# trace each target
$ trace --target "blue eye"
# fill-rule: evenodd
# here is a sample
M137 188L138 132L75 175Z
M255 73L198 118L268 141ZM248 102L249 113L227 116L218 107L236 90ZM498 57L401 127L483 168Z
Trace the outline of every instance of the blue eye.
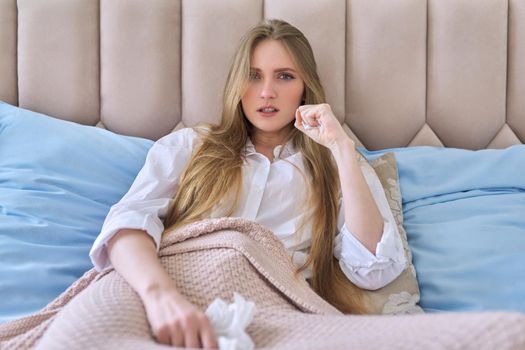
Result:
M288 73L280 73L278 77L280 78L278 79L287 80L293 80L294 78L294 76Z

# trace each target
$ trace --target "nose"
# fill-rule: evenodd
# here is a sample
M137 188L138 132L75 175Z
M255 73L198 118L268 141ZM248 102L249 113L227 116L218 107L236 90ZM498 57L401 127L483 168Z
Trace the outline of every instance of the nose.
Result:
M265 79L262 84L260 93L260 97L264 99L272 99L276 98L277 94L272 80L270 79Z

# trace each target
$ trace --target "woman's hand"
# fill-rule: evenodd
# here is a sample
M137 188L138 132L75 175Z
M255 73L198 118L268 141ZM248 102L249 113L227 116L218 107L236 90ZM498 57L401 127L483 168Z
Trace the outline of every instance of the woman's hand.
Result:
M159 260L153 238L146 231L134 229L122 229L108 241L108 253L114 268L130 285L138 294L145 308L148 321L155 337L162 344L184 347L201 348L217 348L217 342L212 326L206 315L195 306L186 300L177 290L174 282Z
M169 345L180 347L199 348L218 348L217 341L211 324L206 315L195 306L184 298L175 288L165 287L159 287L148 290L142 298L146 311L148 319L154 335L159 343Z
M348 142L349 140L353 146L353 142L344 131L341 125L333 113L329 104L320 104L316 105L302 105L297 108L295 115L296 120L294 126L318 143L332 150L338 143L343 141Z

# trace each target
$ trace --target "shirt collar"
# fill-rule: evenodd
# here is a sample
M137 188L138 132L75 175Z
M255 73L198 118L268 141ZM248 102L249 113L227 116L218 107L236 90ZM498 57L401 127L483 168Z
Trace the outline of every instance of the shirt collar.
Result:
M283 159L287 158L291 156L297 152L293 146L291 140L289 140L284 146L280 145L276 146L273 151L274 157L275 159L279 158L279 153L281 152L281 148L283 148L282 153L280 158ZM249 137L248 138L245 147L246 151L245 155L248 156L257 153L254 145Z

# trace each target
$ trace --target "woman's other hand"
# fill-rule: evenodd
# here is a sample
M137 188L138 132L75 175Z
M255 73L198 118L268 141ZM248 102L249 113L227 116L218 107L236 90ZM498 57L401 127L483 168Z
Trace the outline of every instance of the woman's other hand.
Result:
M159 343L169 345L180 347L197 348L218 348L217 341L211 324L205 313L200 310L194 305L187 300L173 287L155 287L148 290L142 298L153 333Z
M318 104L316 105L303 105L298 107L295 114L295 127L297 128L318 143L330 149L331 149L339 142L343 141L353 143L344 130L332 111L329 104Z

